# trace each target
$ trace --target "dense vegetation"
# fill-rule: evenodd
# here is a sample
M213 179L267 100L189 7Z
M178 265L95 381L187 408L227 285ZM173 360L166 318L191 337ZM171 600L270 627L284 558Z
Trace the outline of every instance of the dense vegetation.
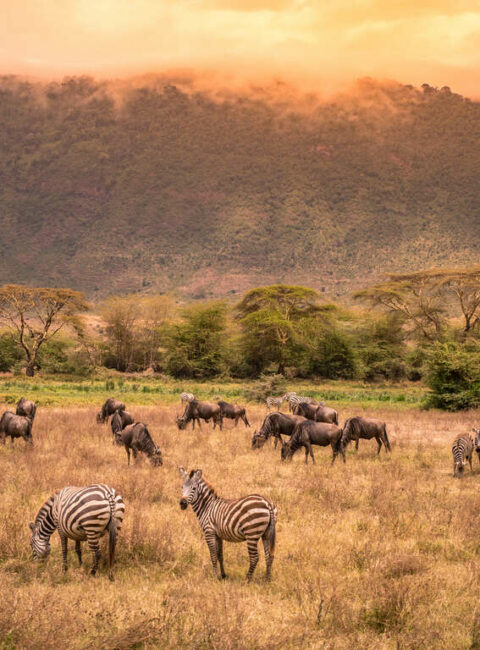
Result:
M242 93L195 90L195 80L158 78L117 83L82 77L49 83L30 83L14 77L0 78L0 199L2 228L0 232L0 272L4 281L70 286L87 292L90 297L123 291L162 292L178 287L194 298L220 297L273 281L306 284L335 297L376 280L383 271L476 262L480 225L478 199L480 153L470 144L480 137L480 106L448 90L364 81L351 93L322 103L313 96L301 96L286 88L255 89Z
M37 369L49 374L92 376L101 367L123 373L143 373L196 382L214 379L224 382L246 379L255 381L248 390L237 393L250 401L286 391L287 382L309 380L389 381L422 380L432 390L424 404L450 410L480 406L480 268L473 267L461 269L437 269L392 276L386 281L357 292L354 297L371 307L348 307L326 302L316 290L298 285L277 284L251 289L238 301L198 301L178 306L171 296L161 295L143 297L136 295L112 296L99 305L96 313L82 314L88 307L81 293L68 290L33 289L14 284L0 287L0 321L6 328L0 335L0 370L33 375ZM143 386L144 392L158 392L158 387ZM35 350L35 362L31 355L31 341Z

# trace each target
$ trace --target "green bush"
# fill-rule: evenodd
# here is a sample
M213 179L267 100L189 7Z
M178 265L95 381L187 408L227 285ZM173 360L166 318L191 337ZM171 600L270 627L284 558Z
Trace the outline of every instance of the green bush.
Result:
M476 408L480 406L480 343L472 340L465 343L450 342L434 344L430 350L427 362L427 368L426 383L431 391L426 399L425 406L454 411L471 408Z
M247 389L244 392L245 398L249 401L265 401L268 396L278 396L285 393L287 389L287 385L285 377L280 374L266 375L264 374Z

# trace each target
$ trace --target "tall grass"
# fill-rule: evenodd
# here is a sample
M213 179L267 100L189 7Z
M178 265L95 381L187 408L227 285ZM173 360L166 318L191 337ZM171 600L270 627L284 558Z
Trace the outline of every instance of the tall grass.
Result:
M164 455L164 467L154 468L144 459L128 469L125 451L112 445L109 427L95 424L95 408L40 408L34 426L34 449L27 449L22 440L0 448L0 648L201 648L246 650L252 648L478 648L478 595L480 591L479 464L461 480L452 479L450 440L476 422L476 414L458 415L416 411L369 410L387 421L393 449L391 456L375 456L376 443L361 441L358 455L350 449L345 464L330 465L330 450L314 448L318 464L305 466L301 452L285 465L269 443L260 451L250 450L251 433L263 418L265 408L250 407L251 430L229 424L222 433L205 424L201 430L179 432L174 425L175 407L164 404L155 407L130 406L136 418L145 421ZM62 574L60 544L56 535L52 540L52 554L46 563L31 562L28 524L49 494L66 485L84 485L101 481L117 488L126 502L126 515L119 539L114 584L109 582L104 565L95 579L88 576L91 558L85 547L83 568L79 566L71 543L68 574ZM228 498L258 492L273 500L278 507L277 548L271 584L265 583L263 553L252 584L245 583L248 562L245 544L225 544L226 581L220 583L213 577L208 550L193 512L179 509L180 488L177 466L201 469L220 494ZM363 411L344 409L342 418Z

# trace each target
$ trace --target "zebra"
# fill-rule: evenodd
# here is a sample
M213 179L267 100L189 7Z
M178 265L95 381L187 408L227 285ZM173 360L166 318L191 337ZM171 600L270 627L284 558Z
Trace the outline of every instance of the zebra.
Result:
M277 511L276 506L265 498L256 494L232 500L219 497L213 488L202 477L202 469L192 470L188 475L183 467L179 467L179 474L183 480L180 506L184 511L190 503L197 516L208 546L214 571L218 579L226 578L223 562L223 540L234 542L246 541L250 564L246 580L251 580L259 559L258 540L262 537L266 561L266 580L270 580L275 547Z
M268 411L270 411L272 407L276 407L278 412L279 411L281 407L284 400L284 396L276 397L270 396L266 398L266 403Z
M182 406L184 405L182 404L195 400L195 396L192 393L182 392L180 396Z
M475 450L477 453L477 455L480 463L480 428L473 428L473 433L475 434L475 438L474 442Z
M75 549L81 566L82 562L81 542L86 540L93 555L92 577L96 574L100 557L99 540L109 530L109 579L114 580L112 569L117 537L123 521L125 506L122 498L115 490L104 484L95 484L87 487L65 487L47 499L37 514L35 521L29 524L32 534L30 543L34 559L44 559L50 554L50 537L57 528L61 540L63 563L63 571L67 570L68 539L75 540Z
M299 396L295 393L289 392L291 393L287 393L282 397L289 403L289 411L293 412L296 406L303 403L310 404L315 404L317 403L313 398L304 396Z
M453 476L460 478L463 474L467 459L472 471L472 456L474 448L474 443L471 434L465 434L457 436L452 445L453 465Z

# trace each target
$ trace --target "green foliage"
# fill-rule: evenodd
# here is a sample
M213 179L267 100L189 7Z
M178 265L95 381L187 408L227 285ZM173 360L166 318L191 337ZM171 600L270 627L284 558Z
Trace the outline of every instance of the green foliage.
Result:
M359 373L358 360L358 356L350 338L339 330L327 330L319 337L314 349L309 356L309 374L317 375L326 379L351 379L357 377Z
M225 370L225 355L226 305L222 302L216 302L208 304L193 305L183 309L181 322L172 326L166 337L168 344L166 367L168 373L175 377L194 378L208 378L222 374Z
M480 343L472 340L466 343L447 342L434 344L430 351L427 364L428 370L426 378L426 383L431 392L427 395L426 406L453 411L471 408L478 408L480 404Z
M8 372L14 367L16 363L22 362L24 356L14 335L10 331L5 331L0 334L0 372Z
M287 389L287 385L285 377L279 374L274 374L270 375L261 375L259 379L251 384L252 385L244 390L245 398L249 401L265 401L268 396L278 396L284 394Z

